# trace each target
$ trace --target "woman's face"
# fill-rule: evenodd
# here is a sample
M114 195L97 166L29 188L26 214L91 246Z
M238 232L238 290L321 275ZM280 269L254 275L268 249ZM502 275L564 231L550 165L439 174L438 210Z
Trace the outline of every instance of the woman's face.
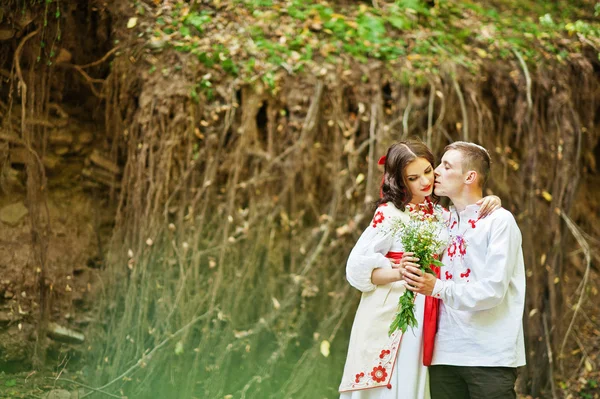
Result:
M433 168L430 162L426 158L418 157L406 166L406 180L408 184L408 188L412 195L411 203L418 204L423 203L426 197L432 194L434 186L434 177Z

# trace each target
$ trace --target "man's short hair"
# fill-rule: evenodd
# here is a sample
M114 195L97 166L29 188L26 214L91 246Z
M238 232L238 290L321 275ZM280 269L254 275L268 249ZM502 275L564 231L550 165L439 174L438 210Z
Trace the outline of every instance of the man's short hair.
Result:
M483 188L489 178L490 172L491 159L487 150L483 147L474 143L460 141L456 141L446 146L444 152L451 150L455 150L460 151L463 155L463 165L462 163L463 172L470 170L475 170L478 174L478 180L479 186Z

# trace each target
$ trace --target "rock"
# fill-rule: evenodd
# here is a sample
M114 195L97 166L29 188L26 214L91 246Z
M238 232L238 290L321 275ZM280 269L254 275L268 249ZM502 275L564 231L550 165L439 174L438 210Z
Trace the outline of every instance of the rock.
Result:
M0 314L0 326L7 326L13 319L10 313L3 311L1 311Z
M0 41L3 41L12 39L14 36L14 31L11 27L7 26L0 26Z
M82 132L77 136L78 142L85 145L90 143L93 141L94 137L93 133L89 132L85 131L87 132Z
M48 139L50 144L53 145L67 145L67 146L73 143L73 136L70 132L63 130L55 130L50 133L50 134Z
M80 333L59 325L53 322L48 324L48 336L58 341L64 342L83 343L85 339L84 335Z
M70 148L65 146L61 146L54 149L54 153L59 156L67 154L70 150Z
M0 221L11 226L16 226L28 213L27 209L22 202L20 202L6 206L0 210Z
M46 154L43 159L42 162L46 169L51 171L55 169L60 162L60 158L51 154Z
M26 164L29 157L28 152L25 148L19 147L16 148L12 148L10 151L10 162L13 164L21 164L25 165Z
M89 158L92 163L116 175L120 174L120 167L110 160L105 157L98 151L94 150Z
M66 63L70 63L72 59L72 54L67 50L61 47L56 58L56 64Z
M118 188L118 182L114 175L108 171L103 169L93 167L91 168L84 168L81 173L83 177L93 180L93 182L97 182L112 188Z
M69 391L62 389L55 389L53 390L48 392L43 395L42 396L43 399L71 399L72 397L71 393Z

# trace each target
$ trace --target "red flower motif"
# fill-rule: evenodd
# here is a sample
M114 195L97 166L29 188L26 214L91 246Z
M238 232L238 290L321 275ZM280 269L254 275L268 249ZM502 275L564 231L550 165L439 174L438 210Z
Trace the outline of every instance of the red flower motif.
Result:
M380 366L376 366L378 367L374 367L372 372L370 373L373 380L378 383L382 382L386 379L387 375L387 372L384 367Z
M385 356L390 354L390 350L382 350L379 356L381 360L382 359L385 357Z
M455 219L450 227L451 229L455 227L457 223L457 222Z
M454 276L447 271L445 271L445 276L446 280L451 280L453 277Z
M448 248L447 250L448 256L453 257L455 255L456 251L456 244L454 243L452 243Z
M476 226L476 224L479 219L475 220L472 219L468 220L468 224L469 223L471 224L471 228L473 228L473 230Z
M373 225L374 229L377 225L377 224L382 223L385 218L383 212L379 211L377 211L373 219Z
M461 278L465 278L469 277L471 270L472 269L466 269L468 270L464 273L461 273L460 276Z

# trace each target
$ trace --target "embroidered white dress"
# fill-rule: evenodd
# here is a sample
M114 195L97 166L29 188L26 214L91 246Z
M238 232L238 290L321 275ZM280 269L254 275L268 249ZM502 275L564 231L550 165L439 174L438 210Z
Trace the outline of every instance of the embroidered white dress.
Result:
M348 354L341 384L339 390L341 394L340 399L430 399L427 367L423 366L423 353L422 332L425 297L417 294L415 301L415 314L419 327L408 329L403 336L399 330L388 337L388 329L395 315L399 298L405 291L404 281L378 286L371 283L371 272L376 268L391 268L391 262L385 255L391 252L403 252L403 248L398 238L394 239L391 226L394 219L408 220L408 214L399 210L391 202L380 206L369 226L363 233L349 256L346 269L347 278L351 285L363 292L356 314L351 333Z

